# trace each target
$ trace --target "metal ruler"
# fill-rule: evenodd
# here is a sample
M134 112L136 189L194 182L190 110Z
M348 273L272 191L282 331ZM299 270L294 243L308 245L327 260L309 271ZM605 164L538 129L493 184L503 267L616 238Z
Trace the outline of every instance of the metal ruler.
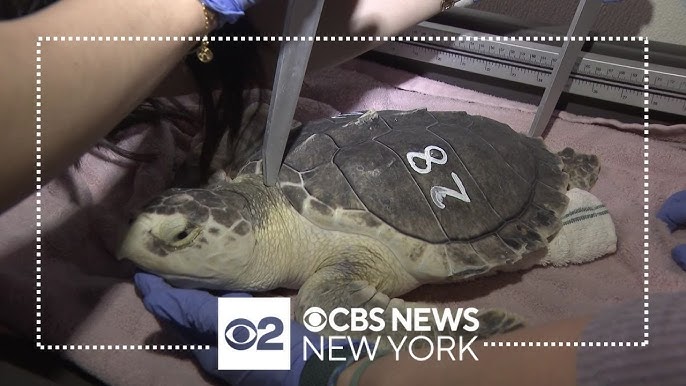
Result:
M430 22L423 22L405 32L401 36L411 36L413 40L390 41L379 46L373 51L436 65L544 88L548 84L554 65L558 58L559 47L528 41L495 41L496 35L483 34ZM564 91L567 93L644 108L644 68L642 42L637 42L637 59L633 60L583 52L577 61ZM686 117L686 69L649 64L649 109ZM493 37L493 40L475 40L475 36L484 37ZM469 40L458 40L459 36L473 37ZM451 37L446 41L443 36Z

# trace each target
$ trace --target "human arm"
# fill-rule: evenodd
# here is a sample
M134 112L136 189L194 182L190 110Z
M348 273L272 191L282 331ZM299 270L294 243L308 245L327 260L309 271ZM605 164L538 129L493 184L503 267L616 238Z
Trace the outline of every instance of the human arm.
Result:
M420 1L410 0L357 0L353 1L325 1L323 8L317 35L322 37L371 36L397 36L409 28L438 14L442 8L443 0L424 0ZM321 69L341 64L381 45L384 41L367 41L314 41L307 71L312 73ZM265 36L277 36L282 34L283 20L289 0L271 0L257 4L245 12L246 16L260 33ZM269 45L261 45L261 54L264 59L265 71L269 80L273 79L277 62L279 43L273 43Z
M0 127L3 139L0 143L0 181L4 182L0 195L0 211L4 211L34 190L36 159L36 42L38 36L200 36L204 34L205 21L201 5L197 0L151 0L147 1L115 0L108 1L62 0L29 16L0 23L0 47L4 54L0 67L2 90L0 97ZM195 42L42 42L41 47L41 168L43 181L52 178L72 163L143 101L174 66L193 46Z
M193 46L194 42L51 42L41 43L41 178L43 184L75 161L126 116L147 97L186 94L195 91L193 77L181 60ZM198 0L153 0L149 1L115 0L104 2L81 0L62 0L28 16L0 23L0 46L6 54L0 66L1 92L0 97L0 128L3 138L0 147L0 179L5 187L0 193L0 212L4 211L32 192L35 186L36 112L36 41L38 36L199 36L205 35L205 20ZM361 0L353 2L326 2L318 34L330 36L367 35L393 35L439 12L442 0L419 2L404 0L381 2L374 0ZM358 42L316 42L313 48L309 72L342 63L382 43ZM258 3L254 0L233 1L247 8L246 14L263 35L281 35L287 0L274 0ZM268 82L273 78L278 52L278 44L262 53Z
M391 355L377 359L364 370L357 386L414 385L430 386L487 385L573 385L584 386L607 385L639 386L652 385L681 385L686 377L686 367L682 365L686 355L686 308L682 305L686 291L649 294L648 299L640 298L603 309L586 317L558 321L536 327L523 328L485 341L514 342L540 342L542 347L484 347L480 344L473 349L480 361L474 361L470 358L462 362L442 361L417 362L405 355L397 363ZM352 375L363 363L357 362L343 371L335 386L349 386ZM576 347L545 347L542 342L584 342Z
M485 347L481 341L475 341L471 347L479 361L466 354L463 361L454 362L450 360L421 362L410 357L407 351L402 351L397 362L393 353L376 359L364 370L357 386L415 385L430 386L485 385L511 386L528 385L547 385L568 386L577 385L576 359L577 349L572 347ZM584 329L588 324L590 317L580 317L539 326L519 329L484 341L523 342L540 342L579 341ZM353 375L364 362L358 361L344 370L338 379L336 386L349 386ZM424 354L417 349L416 355L420 357Z
M357 0L355 1L329 1L324 3L317 33L320 37L373 36L397 36L408 28L433 16L441 11L442 0L419 1L397 0L384 1L372 0ZM369 41L315 41L313 45L307 70L308 74L346 62L378 46L384 42L368 40ZM246 10L245 15L255 29L258 36L280 36L283 32L284 17L288 4L288 0L270 0L257 3ZM270 88L274 77L281 43L275 42L254 43L260 56L265 76L264 87ZM155 94L162 95L189 93L193 91L193 76L182 64L174 70L173 81L163 83Z

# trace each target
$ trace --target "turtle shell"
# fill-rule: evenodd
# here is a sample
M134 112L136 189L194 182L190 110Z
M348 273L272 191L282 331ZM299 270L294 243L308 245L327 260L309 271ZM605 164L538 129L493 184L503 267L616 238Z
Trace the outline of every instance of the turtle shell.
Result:
M492 267L517 261L526 253L537 251L547 246L547 240L561 228L560 218L568 203L566 194L568 177L558 156L547 149L541 139L528 137L495 120L462 112L432 112L422 109L409 111L384 111L348 114L307 123L292 133L280 175L280 187L296 211L321 228L370 236L388 245L399 258L408 262L406 268L443 277L456 275L465 277L487 271ZM260 173L261 162L254 158L241 172Z

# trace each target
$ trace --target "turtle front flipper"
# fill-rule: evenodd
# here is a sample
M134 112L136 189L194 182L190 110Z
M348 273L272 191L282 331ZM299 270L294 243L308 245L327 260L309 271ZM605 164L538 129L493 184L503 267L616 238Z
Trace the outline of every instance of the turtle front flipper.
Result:
M380 351L405 350L411 345L413 349L424 347L429 343L426 339L413 339L420 336L428 338L434 347L441 344L442 337L451 337L457 340L461 338L466 343L476 336L480 340L524 326L521 318L504 310L492 309L482 309L474 316L478 322L478 327L474 330L474 321L464 317L460 318L456 328L443 318L444 312L449 311L453 320L457 320L455 310L446 310L434 304L421 302L407 302L399 298L391 298L376 288L363 278L350 273L354 271L340 265L322 269L308 279L301 288L296 299L296 320L307 325L314 325L306 312L312 307L319 307L328 318L335 309L340 307L350 312L352 308L364 308L368 313L365 319L370 325L360 331L349 329L342 331L334 331L331 327L331 320L316 318L324 323L323 328L319 333L325 336L348 336L354 339L365 338L367 342L378 345ZM432 327L427 331L407 331L400 323L394 332L393 323L393 310L404 316L414 319L414 308L436 309L446 328L440 332L435 326L441 324L431 311L421 313L425 318L421 324ZM339 326L352 325L351 314L338 312L335 316L335 324ZM375 318L369 316L374 308L381 308L383 312L374 314ZM373 327L380 327L379 320L383 320L384 329L375 331Z
M594 186L598 178L600 171L600 162L597 156L593 155L577 153L571 148L567 147L556 154L562 159L564 165L563 169L569 176L569 185L568 190L577 188L588 191Z

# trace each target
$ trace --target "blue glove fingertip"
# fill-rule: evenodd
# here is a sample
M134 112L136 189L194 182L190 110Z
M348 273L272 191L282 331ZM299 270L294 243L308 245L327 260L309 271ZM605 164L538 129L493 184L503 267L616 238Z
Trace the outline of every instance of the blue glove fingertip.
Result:
M665 200L656 215L656 217L666 223L671 232L676 231L681 226L686 226L686 190L684 190L673 194Z
M208 8L215 12L219 23L219 28L225 24L233 24L239 19L244 16L244 11L253 6L254 6L257 0L202 0L202 3Z
M194 289L185 289L172 287L162 279L154 275L141 273L135 278L142 293L142 301L146 310L165 322L172 324L175 328L193 332L193 335L205 337L216 336L217 330L218 306L218 298L205 291ZM237 292L227 292L221 297L251 297L249 293Z
M165 282L163 278L143 271L139 271L134 274L134 283L136 287L140 292L143 297L148 296L152 291L167 290L172 287Z
M682 244L677 246L672 250L672 257L675 262L682 270L686 271L686 244Z
M253 297L253 295L249 293L245 292L241 292L229 291L220 295L219 297L224 298L249 298Z
M668 215L662 214L664 215L658 215L657 217L665 223L670 232L672 232L676 231L678 227L676 223L672 221L670 217Z

